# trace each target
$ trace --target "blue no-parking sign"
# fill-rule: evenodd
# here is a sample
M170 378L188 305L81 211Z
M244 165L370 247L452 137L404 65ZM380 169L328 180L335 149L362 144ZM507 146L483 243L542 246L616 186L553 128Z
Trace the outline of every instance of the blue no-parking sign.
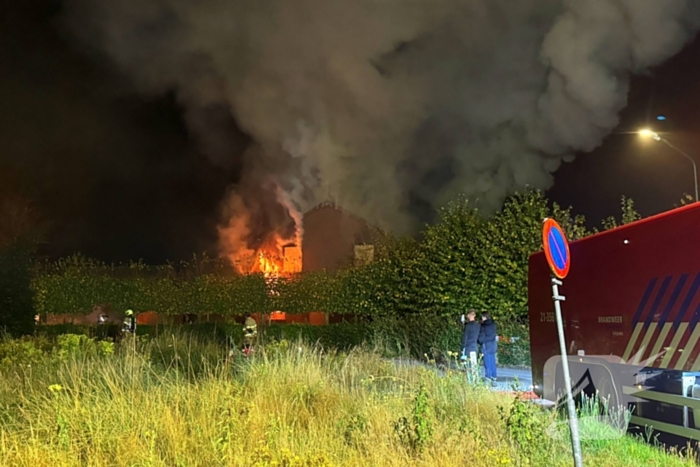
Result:
M570 266L570 254L568 242L563 231L557 222L552 219L545 219L543 227L543 243L545 255L550 268L555 276L560 279L564 279L568 274Z

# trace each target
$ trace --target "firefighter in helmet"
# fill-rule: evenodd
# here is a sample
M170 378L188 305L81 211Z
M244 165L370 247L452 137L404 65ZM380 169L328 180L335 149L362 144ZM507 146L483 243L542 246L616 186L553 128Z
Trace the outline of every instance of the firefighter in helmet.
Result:
M247 354L255 343L257 336L257 325L256 321L252 317L250 313L247 313L243 329L244 333L244 352Z
M125 311L125 316L122 327L122 333L125 334L127 333L134 334L136 329L136 321L133 310L129 309Z

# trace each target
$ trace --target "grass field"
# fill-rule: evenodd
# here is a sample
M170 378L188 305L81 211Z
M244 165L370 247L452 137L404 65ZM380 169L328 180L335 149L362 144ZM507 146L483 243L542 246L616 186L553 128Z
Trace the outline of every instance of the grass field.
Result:
M557 419L531 405L483 387L467 386L462 373L450 373L443 377L425 368L396 367L370 347L340 354L286 341L261 348L251 361L238 358L226 365L222 349L215 344L178 337L151 339L116 347L68 337L53 351L43 343L8 341L0 343L0 466L310 466L571 466L572 462L567 436L555 440L544 433ZM691 466L694 462L662 451L630 437L617 440L584 442L586 466Z

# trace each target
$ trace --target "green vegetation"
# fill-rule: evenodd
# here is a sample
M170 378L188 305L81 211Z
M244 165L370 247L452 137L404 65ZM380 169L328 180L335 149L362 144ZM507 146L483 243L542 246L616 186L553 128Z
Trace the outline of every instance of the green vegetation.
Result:
M633 200L623 196L621 200L621 220L619 223L614 216L610 216L602 221L603 230L607 230L615 228L621 225L625 225L641 219L641 215L635 210ZM683 205L686 198L682 198L681 202Z
M315 311L352 315L367 325L363 340L380 335L399 351L407 351L418 357L436 358L459 347L459 328L455 319L468 309L489 310L500 324L502 337L519 337L515 342L501 342L500 364L529 364L528 332L523 327L527 320L527 269L529 256L541 248L541 221L546 217L556 218L573 240L590 234L582 217L555 204L550 206L540 191L532 190L509 197L501 210L490 216L484 215L466 199L458 199L439 211L439 222L426 227L421 240L399 238L380 232L375 235L376 260L369 265L332 272L316 272L267 282L262 275L240 275L222 259L196 257L190 262L153 267L137 262L125 265L111 265L80 256L66 258L53 263L41 263L34 267L31 283L36 311L42 315L88 313L98 304L118 311L131 308L141 311L153 310L166 315L186 314L240 316L247 312L266 312L282 310L292 313ZM622 198L622 224L639 218L631 200ZM603 223L606 228L617 226L617 220L610 218ZM27 277L5 268L13 280ZM13 285L13 290L29 290Z
M34 273L33 288L36 293L36 309L41 314L88 313L97 305L108 305L118 310L133 308L140 310L156 310L163 314L204 313L239 316L250 310L269 310L267 287L262 275L235 275L227 268L223 260L194 257L194 262L154 267L137 262L121 266L107 264L77 255L53 263L37 265Z
M164 334L155 339L141 338L114 346L75 336L64 336L57 342L45 338L0 341L0 406L0 465L65 467L70 466L363 466L367 465L396 466L569 466L572 462L567 437L550 437L547 430L559 421L554 413L547 413L508 394L466 384L463 372L448 372L442 376L428 368L397 366L382 358L380 349L364 347L340 353L285 339L259 349L251 360L240 358L226 365L222 346L192 336ZM626 466L692 466L693 461L670 455L627 436L616 440L583 441L585 465Z
M301 467L385 465L559 466L572 465L566 425L556 414L543 411L515 396L466 383L465 373L434 366L451 360L459 346L461 327L456 318L470 308L490 311L500 324L499 365L528 365L530 356L527 325L527 258L540 249L541 220L553 216L573 240L589 235L584 218L547 201L540 191L531 190L509 197L500 211L487 216L465 199L458 199L439 211L439 222L426 227L420 240L375 232L375 261L364 266L267 281L262 275L239 275L225 260L194 256L193 261L154 267L143 264L111 265L78 255L53 262L37 262L32 258L45 233L41 219L24 198L0 192L0 326L10 334L35 336L0 341L0 465L53 466L274 466ZM325 326L292 325L259 327L261 342L250 360L238 354L231 362L224 359L231 342L241 342L241 326L230 322L201 323L176 327L138 326L138 335L116 343L107 338L116 334L115 326L33 326L33 315L89 313L97 306L120 311L130 308L167 315L197 314L230 317L281 310L291 313L318 311L352 316L348 322ZM599 421L595 401L580 409L585 465L628 466L691 466L695 461L672 452L670 456ZM609 218L601 222L604 230L640 219L632 200L623 197L621 219ZM395 366L387 357L419 356L427 366Z
M283 310L292 313L315 311L376 317L419 315L451 319L470 308L489 310L497 319L522 322L527 314L527 264L529 256L541 248L541 224L544 217L555 217L573 240L588 235L583 218L555 204L550 207L541 192L533 190L511 196L497 213L486 217L466 199L459 199L439 211L439 222L426 227L421 240L397 238L377 231L375 243L377 254L374 262L368 265L339 271L304 274L267 284L261 275L239 275L220 259L196 258L191 262L152 268L138 262L126 265L110 265L79 256L36 266L32 287L36 294L36 309L41 314L88 313L97 305L109 305L116 309L154 310L163 314L215 314L238 317L246 312L264 312ZM622 222L626 223L638 218L631 201L623 198ZM614 227L617 221L609 218L603 225Z

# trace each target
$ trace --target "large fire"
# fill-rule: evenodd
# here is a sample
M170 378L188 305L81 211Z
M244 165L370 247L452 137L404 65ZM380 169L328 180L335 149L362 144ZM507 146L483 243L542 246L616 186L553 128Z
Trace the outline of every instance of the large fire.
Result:
M296 273L301 272L301 249L292 243L286 242L282 239L275 236L271 236L270 240L266 241L257 251L249 250L241 252L237 255L231 255L230 258L241 274L262 273L266 279L273 279Z
M219 240L222 254L226 256L241 274L262 273L265 277L270 279L301 272L302 267L301 256L301 247L303 235L302 217L301 212L293 202L289 194L283 191L278 184L273 182L272 187L275 193L277 203L285 209L288 216L288 225L279 225L279 218L275 229L263 239L258 239L258 244L254 248L250 248L251 240L255 238L253 226L257 218L251 215L248 205L240 194L234 192L228 197L224 206L224 214L227 218L226 224L219 227Z
M258 254L257 262L251 272L261 272L265 278L278 278L280 273L281 268L277 259L270 252L266 252L261 250Z

